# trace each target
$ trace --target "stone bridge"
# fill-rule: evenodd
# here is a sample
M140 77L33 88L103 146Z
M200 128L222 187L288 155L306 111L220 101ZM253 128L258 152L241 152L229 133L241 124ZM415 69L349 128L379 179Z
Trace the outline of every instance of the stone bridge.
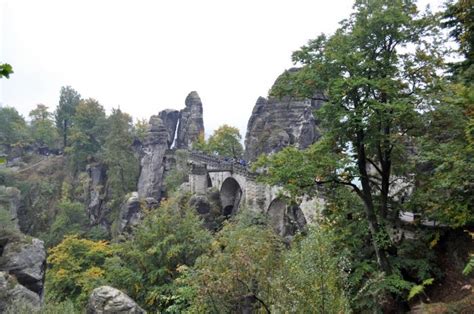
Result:
M323 205L322 199L317 199L305 200L298 206L288 206L281 198L281 188L264 184L256 180L257 175L249 171L247 167L236 162L231 161L215 156L211 156L192 150L189 154L189 162L191 165L191 170L189 176L190 189L193 194L205 194L209 188L216 188L220 193L220 197L223 215L230 216L236 214L239 210L244 209L267 214L271 224L278 233L283 236L293 233L305 225L307 221L312 221Z

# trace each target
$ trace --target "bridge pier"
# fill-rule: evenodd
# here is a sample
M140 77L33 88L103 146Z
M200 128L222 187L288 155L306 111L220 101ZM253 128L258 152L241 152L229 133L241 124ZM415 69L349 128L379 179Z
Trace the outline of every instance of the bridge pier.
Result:
M189 179L190 189L193 194L206 194L207 189L208 185L208 175L207 168L205 164L201 165L192 163L191 173L189 175Z

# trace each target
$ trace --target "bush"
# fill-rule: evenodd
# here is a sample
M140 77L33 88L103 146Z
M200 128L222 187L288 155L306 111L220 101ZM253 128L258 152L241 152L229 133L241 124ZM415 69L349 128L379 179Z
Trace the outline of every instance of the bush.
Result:
M112 250L107 242L82 239L75 235L69 235L58 245L48 250L49 255L47 260L49 268L46 274L46 290L48 300L55 302L62 302L70 299L74 304L81 306L85 305L89 295L93 289L105 283L105 274L104 265L106 258L112 256Z
M270 307L270 296L269 292L273 289L271 279L280 266L280 253L283 248L280 238L274 233L272 229L264 224L260 218L247 212L234 220L225 224L221 231L217 233L210 251L198 259L194 268L186 272L185 283L194 289L182 290L189 294L192 312L239 312L245 310L255 310Z

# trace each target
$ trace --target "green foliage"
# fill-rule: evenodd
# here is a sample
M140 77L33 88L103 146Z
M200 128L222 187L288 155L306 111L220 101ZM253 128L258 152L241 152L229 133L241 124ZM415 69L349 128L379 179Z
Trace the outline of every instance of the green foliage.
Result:
M70 86L62 86L60 92L60 96L59 103L56 109L55 116L55 120L58 131L63 138L63 146L65 149L68 145L67 139L72 122L72 118L75 112L76 108L80 101L81 97L79 93Z
M190 168L188 164L188 152L185 150L177 150L175 154L176 162L175 166L167 173L164 179L164 184L166 188L167 194L170 194L177 190L181 184L188 181L188 179Z
M426 286L430 285L432 284L434 280L433 278L431 278L424 280L420 285L416 285L411 288L408 296L408 300L410 300L417 295L423 292Z
M69 300L64 301L59 303L48 300L42 304L42 306L40 309L36 308L31 308L28 303L21 300L17 300L19 301L15 301L6 309L5 314L23 314L27 313L40 314L61 314L65 313L70 314L79 314L84 313L74 305L74 303Z
M332 233L318 227L313 227L308 229L308 234L292 243L290 250L284 253L282 263L272 285L272 312L285 313L349 313L349 303L345 293L345 273L347 265L341 254L337 254L334 245L334 237Z
M10 74L14 73L11 65L6 63L2 63L1 65L0 63L0 78L5 77L8 79Z
M134 127L134 136L138 138L141 141L143 141L147 132L148 128L148 123L146 119L139 119L135 122Z
M46 145L51 148L55 145L59 138L56 128L54 126L54 122L52 119L52 114L48 111L48 107L42 104L38 104L36 108L30 111L29 115L31 119L31 126L30 130L32 139L40 145Z
M194 295L191 301L191 311L200 313L207 312L218 313L239 312L244 309L263 309L270 306L270 292L272 288L272 279L280 264L280 252L282 248L282 242L270 227L260 224L261 218L248 216L242 217L225 225L216 235L211 247L211 250L199 258L194 268L187 273L186 282L194 288Z
M87 227L88 221L85 208L83 204L63 199L58 205L58 213L45 237L45 242L47 247L51 247L57 245L66 235L79 234L83 234Z
M84 170L87 163L96 157L103 143L106 118L104 109L95 99L88 99L84 100L81 100L75 108L75 112L72 118L72 125L70 129L70 145L65 151L69 153L71 162L74 170Z
M196 141L192 143L192 149L204 152L209 153L209 147L207 142L206 141L204 133L200 133Z
M241 142L241 136L238 129L234 127L224 124L214 131L214 133L209 137L208 142L208 149L210 153L215 154L226 157L241 158L243 153L243 148Z
M434 104L431 111L425 114L426 118L423 133L419 140L420 149L417 158L419 165L419 170L417 174L418 186L411 205L414 209L421 208L420 212L429 218L453 227L458 227L474 223L474 144L474 134L472 127L474 123L474 91L472 84L464 85L460 83L450 83L444 85L439 95L440 103Z
M25 146L29 142L28 131L26 123L23 117L19 114L15 108L11 107L0 107L0 145L5 146L8 148Z
M243 147L241 143L241 136L238 129L234 127L224 124L214 131L207 141L205 139L204 134L200 134L196 142L193 143L193 149L201 151L206 153L220 156L224 157L241 158L243 153Z
M115 256L107 260L107 278L113 286L123 290L137 302L149 310L158 311L165 311L171 307L177 308L177 289L176 280L179 276L179 269L186 266L192 266L195 260L208 249L211 239L209 232L203 228L201 221L193 209L183 206L186 202L178 202L173 199L163 201L160 207L152 210L135 230L131 240L115 245Z
M474 254L472 251L469 256L469 258L468 262L464 268L462 272L465 276L467 276L471 274L473 272L474 268ZM474 239L474 234L473 232L469 232L471 239Z
M459 46L459 52L463 55L464 60L454 64L454 71L456 74L460 74L465 77L466 81L469 82L474 76L473 62L474 60L474 10L472 0L459 0L455 2L451 1L447 2L446 9L443 15L443 27L450 29L450 36L455 39Z
M112 256L112 250L105 241L94 241L82 239L75 235L67 235L60 244L48 250L48 258L47 260L49 269L46 273L46 285L47 299L56 302L71 301L83 307L87 301L89 295L93 289L104 283L105 274L104 265L106 258Z
M133 136L132 133L132 120L130 116L119 109L113 109L112 113L107 120L107 126L108 132L101 153L103 161L107 167L108 185L111 192L111 208L117 209L123 198L128 192L133 191L136 187L137 180L139 173L139 163L132 149Z

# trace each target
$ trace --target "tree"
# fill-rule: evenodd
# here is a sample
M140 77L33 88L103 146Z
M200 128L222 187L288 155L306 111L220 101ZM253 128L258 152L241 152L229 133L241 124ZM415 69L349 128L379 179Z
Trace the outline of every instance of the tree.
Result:
M300 152L290 148L275 156L268 158L270 181L282 183L297 193L305 192L318 186L327 185L337 188L350 188L363 202L373 248L379 268L389 276L395 271L389 260L389 249L392 245L385 226L398 218L399 205L393 191L402 193L409 183L400 181L410 177L410 143L419 126L422 110L428 108L431 100L425 96L434 89L439 78L438 72L443 64L435 17L428 13L421 15L413 1L361 0L354 3L355 11L332 36L321 35L293 54L293 61L303 66L300 71L289 73L273 88L272 95L290 94L294 97L311 97L315 91L324 91L329 100L318 112L325 130L322 140L306 151Z
M0 107L0 145L2 145L9 149L16 146L22 146L27 144L28 140L28 132L26 123L24 119L18 112L15 108L11 107Z
M31 119L31 129L32 137L38 144L42 145L46 145L51 148L56 142L58 136L57 131L54 127L52 118L52 114L48 111L48 107L42 104L38 104L36 108L30 111L29 116Z
M134 136L140 140L141 141L143 141L145 138L146 134L148 130L148 121L145 119L139 119L135 122L134 127Z
M459 52L464 58L464 60L453 64L453 72L459 74L463 72L462 76L464 76L467 82L472 84L472 79L474 75L473 63L474 59L474 8L472 0L459 0L453 3L452 0L447 3L446 11L444 12L442 25L446 28L450 30L450 35L459 45Z
M14 73L12 68L10 64L5 63L1 64L0 62L0 78L5 77L8 79L10 74Z
M63 138L63 146L65 149L68 145L67 139L69 130L72 123L72 118L75 112L77 106L81 98L80 94L70 86L62 86L60 91L60 95L59 104L57 107L55 115L56 125L59 131Z
M243 148L241 142L241 136L238 129L234 127L225 124L216 129L213 133L208 140L209 151L216 154L220 156L224 156L236 158L241 158L243 153Z
M72 119L72 125L70 129L70 133L71 145L65 150L71 155L71 159L74 169L79 170L83 169L87 163L87 162L96 157L101 147L105 135L106 119L104 108L94 99L89 98L85 100L81 100L75 108L75 113Z
M422 214L441 223L454 227L460 227L474 223L474 162L474 84L472 78L474 78L474 9L471 1L460 0L455 3L448 3L447 8L443 15L443 21L442 25L450 31L450 35L459 44L458 53L461 60L450 64L451 75L446 78L437 96L440 101L434 104L431 110L425 114L424 128L418 144L420 151L418 155L419 170L417 174L417 186L412 208L423 208Z
M136 188L137 178L139 174L139 163L132 149L133 138L132 127L132 120L130 116L119 109L113 109L112 114L107 118L107 125L108 133L105 139L101 154L103 161L107 166L108 184L112 194L113 203L120 203L125 195Z

